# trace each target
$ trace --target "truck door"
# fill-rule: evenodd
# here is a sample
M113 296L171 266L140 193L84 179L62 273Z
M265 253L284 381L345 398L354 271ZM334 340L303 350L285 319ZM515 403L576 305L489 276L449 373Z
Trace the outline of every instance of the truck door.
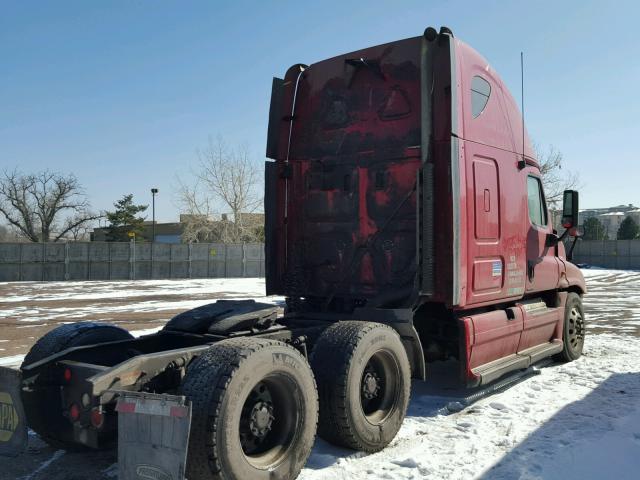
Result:
M529 222L527 236L527 269L526 292L532 292L552 290L557 287L559 280L559 267L554 247L548 245L547 238L553 233L546 205L541 181L539 177L529 173L527 177L527 198Z
M526 177L528 216L528 225L526 255L527 260L526 269L526 291L532 293L553 290L557 287L559 280L559 263L555 254L555 247L548 245L547 238L552 232L541 182L537 175L530 174ZM551 342L563 309L552 305L547 305L544 301L534 298L521 305L524 316L524 326L518 350L520 352Z

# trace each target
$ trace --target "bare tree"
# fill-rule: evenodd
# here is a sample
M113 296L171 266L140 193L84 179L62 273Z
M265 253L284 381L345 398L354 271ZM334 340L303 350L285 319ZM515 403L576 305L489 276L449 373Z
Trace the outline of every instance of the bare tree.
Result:
M18 233L16 228L12 226L8 225L0 225L0 242L25 242L25 238Z
M563 192L567 189L575 189L579 187L579 175L574 172L563 170L563 156L561 152L555 149L554 145L549 145L545 151L538 143L533 145L540 168L542 181L548 206L553 210L560 208L563 198Z
M193 185L190 185L178 176L177 179L178 184L177 189L177 204L181 211L187 213L181 216L180 220L184 225L184 229L182 235L182 241L188 243L213 242L220 241L216 227L211 206L211 199L206 196L202 191L201 182L196 179Z
M66 176L48 170L34 174L24 174L16 170L10 172L5 170L0 177L0 211L8 222L20 235L33 242L59 241L75 228L86 224L102 216L91 212L89 203L76 177L72 174Z
M247 241L254 241L259 233L261 225L257 225L257 216L252 214L257 212L263 203L260 187L262 178L259 164L251 159L247 146L241 145L235 148L229 147L220 136L215 142L210 139L207 148L198 151L198 165L194 172L195 182L191 186L178 177L178 203L182 210L189 214L185 219L185 232L182 238L186 241L220 241L229 243ZM216 219L213 213L214 209L225 214Z
M94 226L93 222L88 222L84 224L77 224L70 229L64 237L75 242L80 241L88 241L90 238L90 231Z

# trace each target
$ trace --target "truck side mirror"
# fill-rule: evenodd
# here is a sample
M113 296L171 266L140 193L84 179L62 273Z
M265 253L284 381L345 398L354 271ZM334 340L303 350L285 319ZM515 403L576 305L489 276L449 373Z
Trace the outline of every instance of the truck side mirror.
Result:
M284 89L284 80L273 77L271 100L269 114L269 120L267 136L267 140L266 157L276 160L281 159L279 148L280 133L282 125L284 124L282 108Z
M572 230L576 229L578 225L579 209L579 195L578 191L572 190L565 190L563 196L562 226L568 230Z

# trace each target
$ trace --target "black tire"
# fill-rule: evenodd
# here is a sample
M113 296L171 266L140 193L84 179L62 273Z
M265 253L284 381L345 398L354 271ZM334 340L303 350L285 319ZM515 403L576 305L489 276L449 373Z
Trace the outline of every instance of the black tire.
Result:
M102 343L134 338L127 330L113 325L91 322L64 324L52 330L39 339L33 346L24 359L21 368L72 347ZM62 439L71 435L73 427L62 414L65 409L60 395L51 394L51 389L40 390L36 380L35 391L27 398L23 396L28 426L38 434L43 440L56 449L75 450L82 449L81 445Z
M253 338L235 338L219 342L193 361L187 371L181 390L192 402L192 423L189 442L186 477L190 480L231 479L294 479L303 467L312 449L315 437L318 414L317 390L310 367L304 357L294 348L276 340Z
M39 339L32 347L26 356L22 364L21 369L25 366L72 347L95 344L134 338L127 330L114 325L92 322L83 322L62 325L52 330Z
M397 332L387 325L358 321L344 321L334 324L325 330L314 347L311 363L317 382L320 401L320 410L318 434L331 443L361 451L374 452L381 450L393 440L403 422L409 402L411 381L410 366L407 355Z
M556 359L565 362L569 362L578 359L582 354L586 330L585 327L584 314L581 297L577 293L569 292L567 298L565 306L563 333L563 349L561 353L557 355Z

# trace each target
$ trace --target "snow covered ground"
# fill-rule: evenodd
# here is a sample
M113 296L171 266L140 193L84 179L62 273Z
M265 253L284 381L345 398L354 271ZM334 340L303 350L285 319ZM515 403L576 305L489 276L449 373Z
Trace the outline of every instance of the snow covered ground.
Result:
M378 478L393 479L443 479L530 480L541 479L576 480L614 478L618 480L640 478L640 307L640 272L592 269L584 271L590 293L584 299L589 330L583 356L573 363L545 366L535 375L501 393L492 395L455 414L448 414L444 408L459 392L438 391L426 383L414 382L408 416L394 442L379 454L365 455L336 448L319 439L301 477L305 480Z
M428 382L414 382L408 415L396 439L383 452L368 455L334 447L319 439L300 478L307 480L332 479L467 479L508 480L561 479L566 480L612 478L619 480L640 478L640 272L594 270L584 270L590 292L585 298L588 333L583 357L573 363L544 366L534 375L502 392L487 397L457 413L449 414L444 406L466 393L436 386ZM15 460L10 460L0 472L0 479L59 480L69 478L114 479L113 453L62 454L32 440L30 452ZM244 279L244 284L221 286L206 280L145 285L152 282L135 282L123 289L112 282L75 288L75 294L107 301L114 296L126 296L134 309L139 307L134 290L161 290L186 308L191 296L222 298L221 291L237 297L260 297L264 281ZM38 304L55 301L45 283L42 290L25 299L17 288L12 295L28 309L39 309ZM22 359L0 358L0 364L17 363ZM0 310L9 302L6 297L1 299Z
M264 279L254 279L238 278L234 279L153 280L129 281L48 282L4 283L15 287L0 298L0 319L19 316L20 322L42 322L61 319L76 319L91 315L101 314L108 317L120 312L159 312L179 309L186 310L210 302L212 292L219 298L264 298ZM21 292L21 287L28 292L27 296ZM115 306L114 299L120 301ZM62 301L66 305L58 305ZM71 301L76 305L68 305ZM78 304L82 302L81 309Z
M256 298L264 301L265 279L240 278L236 279L204 279L182 280L64 282L18 282L0 283L0 358L0 366L20 364L24 355L35 341L50 330L64 323L84 321L98 321L112 323L140 334L150 333L158 329L177 313L224 298ZM265 301L282 302L281 297L273 297Z
M453 398L435 395L423 384L415 382L407 418L395 441L381 453L366 456L337 449L319 440L301 478L305 480L378 478L397 479L423 478L444 479L581 479L636 479L640 477L640 342L637 338L603 334L590 337L583 358L570 364L549 366L540 369L540 373L498 394L490 396L455 414L443 413L443 407Z

